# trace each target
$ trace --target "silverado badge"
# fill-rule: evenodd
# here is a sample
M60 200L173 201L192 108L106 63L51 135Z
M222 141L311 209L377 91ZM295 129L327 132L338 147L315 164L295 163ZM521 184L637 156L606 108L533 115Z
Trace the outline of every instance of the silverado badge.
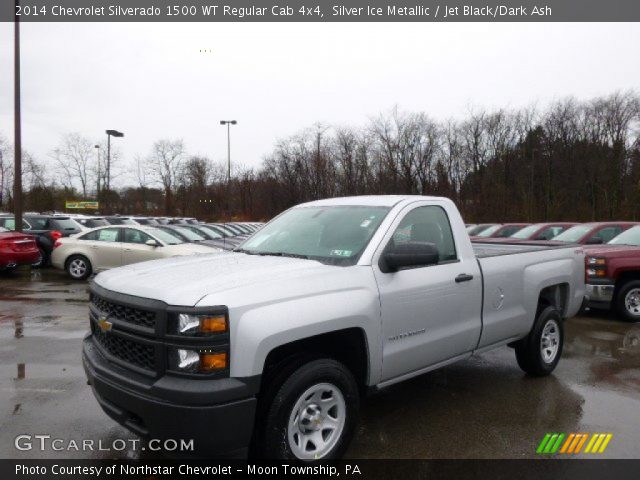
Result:
M102 332L105 333L109 332L112 328L113 324L109 321L108 320L106 316L100 316L98 320L98 325Z

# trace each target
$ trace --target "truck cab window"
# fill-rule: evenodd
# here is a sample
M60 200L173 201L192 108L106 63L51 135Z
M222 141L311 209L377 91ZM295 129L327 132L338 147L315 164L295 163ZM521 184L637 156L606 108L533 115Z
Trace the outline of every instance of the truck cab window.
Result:
M439 251L439 262L445 262L457 259L457 255L453 235L448 217L445 211L440 206L426 206L416 208L408 213L402 220L395 231L392 237L393 244L398 245L411 242L433 243Z

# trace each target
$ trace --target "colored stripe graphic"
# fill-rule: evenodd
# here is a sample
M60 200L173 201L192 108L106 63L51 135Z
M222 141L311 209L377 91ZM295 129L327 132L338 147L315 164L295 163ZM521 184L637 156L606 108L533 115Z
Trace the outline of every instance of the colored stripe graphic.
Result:
M603 453L606 449L613 436L613 433L596 433L592 434L586 433L572 433L568 434L551 432L545 435L535 451L539 454L571 454L575 455L582 452L594 454Z

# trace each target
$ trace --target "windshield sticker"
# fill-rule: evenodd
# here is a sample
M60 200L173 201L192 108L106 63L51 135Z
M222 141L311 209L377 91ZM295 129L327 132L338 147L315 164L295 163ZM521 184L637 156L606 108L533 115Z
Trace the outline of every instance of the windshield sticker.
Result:
M351 250L332 250L330 253L330 255L334 256L349 257L351 256L352 252Z
M367 228L371 223L371 221L370 219L366 219L359 225L363 228Z

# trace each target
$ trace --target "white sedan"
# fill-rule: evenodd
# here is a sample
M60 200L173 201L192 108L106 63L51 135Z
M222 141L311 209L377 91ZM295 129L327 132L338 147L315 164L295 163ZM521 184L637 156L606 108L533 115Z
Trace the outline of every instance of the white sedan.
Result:
M56 241L51 257L51 262L54 267L65 270L72 279L82 280L87 278L93 273L134 263L176 256L224 252L220 249L186 242L166 231L157 228L133 225L100 227L69 237L60 239Z

